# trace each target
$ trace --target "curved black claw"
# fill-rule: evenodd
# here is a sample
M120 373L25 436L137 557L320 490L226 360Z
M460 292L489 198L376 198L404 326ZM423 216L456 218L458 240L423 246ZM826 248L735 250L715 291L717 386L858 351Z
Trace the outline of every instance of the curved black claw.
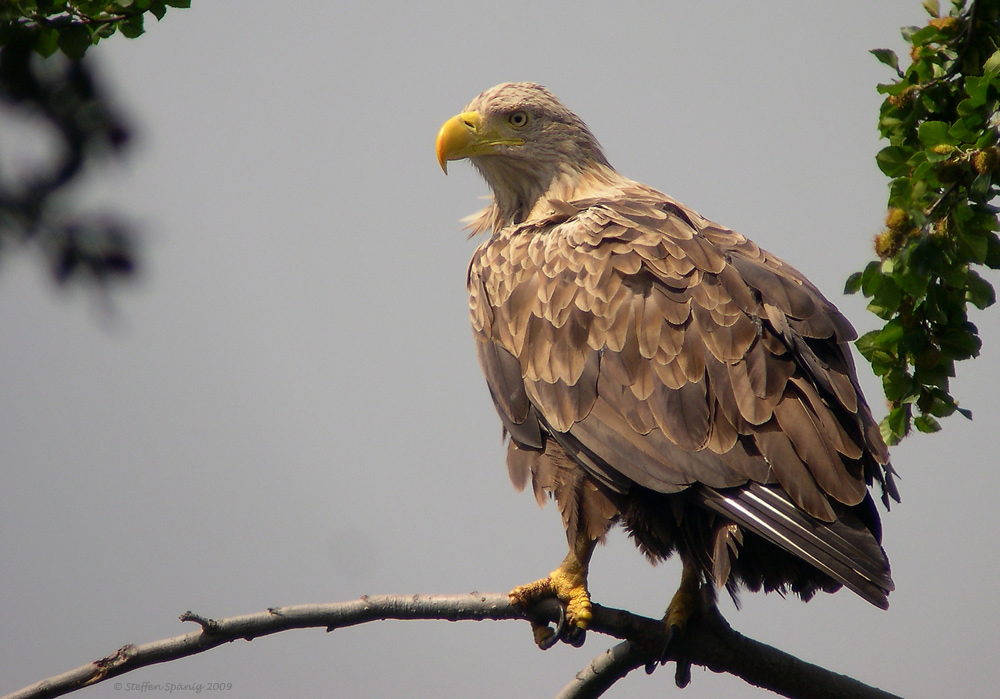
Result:
M566 614L564 606L561 603L556 605L558 612L558 617L554 630L546 623L532 622L536 645L542 650L547 650L557 644L564 634L566 626Z
M578 626L573 625L566 628L561 636L562 640L573 647L579 648L584 645L586 638L586 629L581 628Z
M660 652L658 659L652 660L645 665L645 670L647 674L652 674L659 665L664 665L671 659L669 655L674 643L680 636L682 632L681 628L675 624L671 624L667 632L667 637ZM687 662L687 671L688 681L690 681L690 664ZM682 662L678 660L678 679L680 676L681 666Z
M578 648L584 644L586 637L586 630L574 624L568 622L565 606L557 601L556 606L558 617L553 628L548 622L532 621L532 629L536 644L541 650L547 650L561 641Z
M678 688L683 689L691 682L691 664L688 660L678 659L677 662L675 674L675 683Z

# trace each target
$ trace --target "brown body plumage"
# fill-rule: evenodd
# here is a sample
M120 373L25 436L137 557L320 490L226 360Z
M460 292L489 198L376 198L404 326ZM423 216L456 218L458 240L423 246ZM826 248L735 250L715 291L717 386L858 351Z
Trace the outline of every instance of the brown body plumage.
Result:
M640 548L655 561L678 551L687 566L714 585L797 592L804 598L845 585L882 608L893 585L881 542L879 519L867 487L879 481L885 502L896 495L885 445L859 389L847 343L856 336L848 321L803 275L741 235L711 222L661 193L617 174L584 124L540 85L509 82L486 91L443 128L438 143L440 161L469 157L493 190L494 202L473 225L491 234L473 256L468 275L472 322L480 361L503 426L510 435L507 466L517 488L531 483L540 503L551 493L559 504L571 548L600 539L616 521L622 521ZM579 555L584 585L591 544Z

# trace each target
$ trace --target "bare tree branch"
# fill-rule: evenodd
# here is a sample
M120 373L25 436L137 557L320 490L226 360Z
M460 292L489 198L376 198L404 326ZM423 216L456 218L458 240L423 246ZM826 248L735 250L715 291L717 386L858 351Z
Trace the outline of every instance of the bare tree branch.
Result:
M593 659L589 665L578 673L571 682L566 685L555 699L593 699L600 696L616 682L644 663L643 655L639 647L629 641L623 641Z
M526 612L511 605L506 594L474 594L462 595L367 596L350 602L275 607L259 613L213 620L188 611L181 615L181 620L197 622L201 629L182 635L138 645L128 644L108 656L6 695L3 699L29 699L60 696L149 665L176 660L240 639L249 640L291 629L323 627L330 631L376 620L399 619L483 620L534 619L553 623L560 617L557 604L549 599ZM733 631L716 609L690 626L686 634L672 645L669 659L707 667L716 672L729 672L756 686L798 699L900 699L890 694L803 661ZM595 605L590 630L627 640L593 661L561 693L558 699L578 699L598 696L630 671L658 660L667 639L663 622L635 615L629 612Z
M806 662L780 650L746 637L733 630L714 606L672 644L668 659L706 667L718 673L729 673L751 684L793 699L901 699L896 695L864 684L854 679ZM596 658L564 688L557 699L581 699L599 696L616 681L633 670L657 662L658 649L663 649L666 638L664 624L659 621L595 605L592 629L629 640ZM678 672L677 683L681 686L690 677L684 672Z

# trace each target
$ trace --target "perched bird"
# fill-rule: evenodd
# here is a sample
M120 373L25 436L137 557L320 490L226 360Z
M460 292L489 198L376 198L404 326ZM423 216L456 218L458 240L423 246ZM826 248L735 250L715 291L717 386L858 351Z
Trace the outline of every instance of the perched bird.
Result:
M472 229L490 236L475 252L468 271L471 317L479 359L509 442L506 464L518 490L530 482L540 505L554 495L568 536L569 555L547 578L512 590L511 601L526 606L549 595L564 602L568 627L578 636L593 615L586 577L594 546L620 521L643 553L655 562L678 553L683 563L682 581L667 610L664 622L676 634L718 588L794 592L806 601L820 590L832 592L844 585L878 607L886 608L893 583L881 540L881 522L868 488L878 481L885 506L898 497L886 446L860 390L848 345L857 335L845 317L798 271L738 233L714 223L662 193L618 174L585 124L541 85L507 82L483 92L439 130L436 156L446 173L448 160L468 159L492 189L493 202L473 220ZM556 641L548 627L535 625L536 640L543 648Z

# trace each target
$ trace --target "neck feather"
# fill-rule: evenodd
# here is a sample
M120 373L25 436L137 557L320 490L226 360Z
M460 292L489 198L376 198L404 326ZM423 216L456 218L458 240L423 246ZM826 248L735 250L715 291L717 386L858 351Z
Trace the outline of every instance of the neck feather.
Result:
M476 164L493 191L493 201L491 205L469 220L473 235L491 229L496 232L509 225L516 225L537 217L549 215L551 207L548 202L553 201L570 202L575 200L597 196L624 179L607 162L588 161L580 168L565 165L552 168L549 172L528 169L528 163L511 159Z

